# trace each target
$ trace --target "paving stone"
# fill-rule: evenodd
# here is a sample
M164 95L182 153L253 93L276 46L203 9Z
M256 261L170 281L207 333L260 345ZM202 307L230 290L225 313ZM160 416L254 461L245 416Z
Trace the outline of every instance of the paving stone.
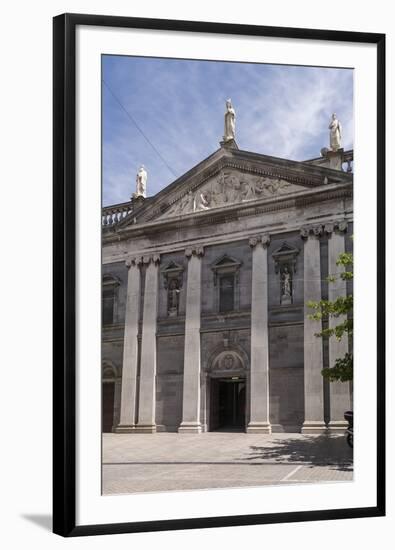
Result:
M254 486L281 484L353 481L352 450L347 446L344 436L336 434L327 435L277 434L272 435L212 432L204 434L182 434L170 433L148 434L103 434L103 494L123 494L128 493Z

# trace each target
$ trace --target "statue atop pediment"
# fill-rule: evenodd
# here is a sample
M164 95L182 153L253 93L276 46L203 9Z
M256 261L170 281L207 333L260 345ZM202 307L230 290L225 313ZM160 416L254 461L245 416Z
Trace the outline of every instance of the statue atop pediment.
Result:
M235 124L236 114L234 109L232 106L231 99L226 100L226 108L224 126L224 134L223 138L224 142L229 142L227 141L235 140Z
M147 176L147 172L143 164L141 166L138 171L136 177L136 191L133 196L135 197L133 198L141 197L146 198Z
M333 151L338 151L341 147L342 130L340 121L337 118L337 114L333 112L329 127L330 133L330 149Z

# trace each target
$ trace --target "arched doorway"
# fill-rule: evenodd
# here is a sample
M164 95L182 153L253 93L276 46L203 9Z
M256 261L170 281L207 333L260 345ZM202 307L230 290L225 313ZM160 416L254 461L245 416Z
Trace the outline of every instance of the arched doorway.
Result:
M207 391L208 389L208 406L209 418L208 427L209 431L245 431L246 422L247 392L247 380L245 364L240 354L233 350L227 350L219 353L213 360L209 369Z

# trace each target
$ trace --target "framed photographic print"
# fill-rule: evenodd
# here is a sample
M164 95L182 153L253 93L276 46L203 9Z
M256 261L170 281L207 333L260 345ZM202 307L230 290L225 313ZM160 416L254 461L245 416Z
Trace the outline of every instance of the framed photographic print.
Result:
M70 536L377 516L385 514L384 214L385 118L385 36L378 34L72 14L54 17L54 533Z

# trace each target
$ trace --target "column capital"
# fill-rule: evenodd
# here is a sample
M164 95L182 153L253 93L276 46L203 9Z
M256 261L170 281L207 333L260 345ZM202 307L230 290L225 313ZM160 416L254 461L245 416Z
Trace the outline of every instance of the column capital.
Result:
M194 255L198 257L202 257L204 254L204 247L202 246L196 246L194 247L188 247L185 251L185 256L189 259Z
M270 242L270 235L268 234L264 234L262 235L254 236L249 239L249 246L254 249L257 244L262 244L263 247L266 248L269 246Z
M158 253L153 253L155 254L147 255L142 257L142 263L149 265L151 262L155 264L156 265L160 263L160 254Z
M310 236L321 237L321 236L323 232L323 226L320 224L315 224L313 225L308 225L301 227L300 232L300 234L303 239L307 239Z
M339 220L337 221L329 222L325 224L324 229L325 233L330 234L334 232L339 233L343 233L347 232L348 224L346 220Z
M338 222L337 223L337 230L342 233L348 232L347 231L348 227L348 223L346 220L342 220Z
M135 266L139 267L142 264L143 260L141 256L137 256L137 257L128 258L125 262L125 266L126 266L128 270L132 265Z

